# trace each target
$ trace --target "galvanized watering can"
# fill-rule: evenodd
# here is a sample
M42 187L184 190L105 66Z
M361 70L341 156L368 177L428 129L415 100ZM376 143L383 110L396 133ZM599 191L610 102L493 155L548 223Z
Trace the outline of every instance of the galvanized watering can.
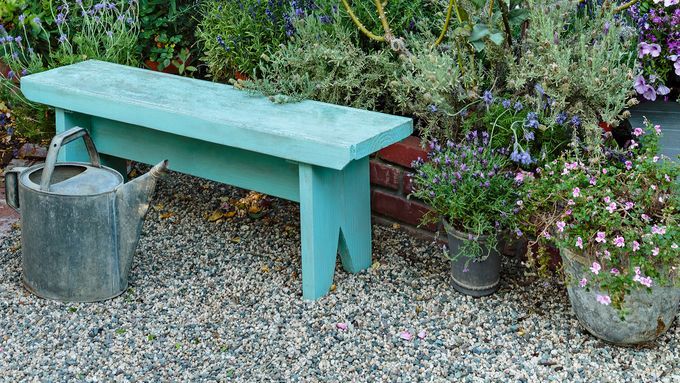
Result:
M128 274L140 234L143 221L158 178L167 169L167 160L154 167L145 175L125 184L122 175L113 169L102 166L93 142L85 129L77 127L53 137L45 163L28 168L15 168L5 174L7 204L21 213L22 239L23 281L28 290L41 297L64 301L89 302L112 298L124 292L128 284ZM68 162L57 163L57 156L61 146L83 137L91 163Z

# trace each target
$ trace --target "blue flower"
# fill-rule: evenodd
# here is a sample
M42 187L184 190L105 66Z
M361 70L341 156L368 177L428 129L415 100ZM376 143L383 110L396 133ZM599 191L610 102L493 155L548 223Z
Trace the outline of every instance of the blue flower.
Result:
M534 161L531 157L531 156L528 152L521 149L517 146L516 146L510 156L510 159L515 162L525 165L529 165L533 163Z
M520 111L523 109L523 106L521 102L519 101L517 101L514 105L514 107L515 111L519 112Z
M537 83L534 88L535 88L536 91L541 97L544 96L545 92L541 85Z
M535 138L534 132L532 131L525 131L524 134L524 138L528 141L533 141Z
M576 127L579 127L581 125L581 121L579 117L576 115L574 115L571 120L571 124Z
M530 112L529 114L528 112L525 122L525 126L531 128L535 129L539 126L538 115L534 112Z
M491 91L487 90L483 93L482 99L486 105L488 105L492 104L494 99L492 94Z
M504 99L501 104L502 104L503 107L507 109L510 108L511 104L511 101L507 99Z
M565 124L568 118L568 115L564 112L560 112L556 117L555 121L558 125L562 125Z
M430 112L435 113L439 110L438 109L436 105L432 104L431 103L428 107L430 111Z

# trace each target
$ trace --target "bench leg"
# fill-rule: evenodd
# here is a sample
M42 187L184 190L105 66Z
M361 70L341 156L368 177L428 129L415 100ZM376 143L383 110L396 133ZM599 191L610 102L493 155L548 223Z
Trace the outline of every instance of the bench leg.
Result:
M343 196L342 205L339 211L341 215L340 252L342 264L345 270L352 273L357 273L370 267L372 262L371 235L370 178L368 157L351 162L342 172L342 184Z
M371 262L370 194L368 158L350 163L344 170L340 171L303 164L299 166L302 260L303 298L308 299L316 299L326 294L333 282L336 260L339 246L344 268L351 272L358 272L369 267Z
M91 131L91 121L90 116L74 112L66 111L62 109L56 109L56 130L57 134L61 133L74 127L81 127ZM70 143L61 149L58 159L61 162L89 162L89 159L86 148L81 139L76 142ZM110 167L121 173L125 181L127 181L127 163L125 159L100 154L101 161L103 165Z

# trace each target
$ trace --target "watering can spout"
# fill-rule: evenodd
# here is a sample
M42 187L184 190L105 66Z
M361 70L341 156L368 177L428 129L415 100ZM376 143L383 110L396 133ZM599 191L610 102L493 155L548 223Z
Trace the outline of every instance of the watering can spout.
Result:
M169 161L165 160L156 165L147 173L123 185L120 185L116 190L116 202L115 207L118 218L117 224L118 228L118 255L120 262L120 275L127 275L130 269L131 263L141 232L144 217L148 211L151 200L153 196L157 180L166 172Z

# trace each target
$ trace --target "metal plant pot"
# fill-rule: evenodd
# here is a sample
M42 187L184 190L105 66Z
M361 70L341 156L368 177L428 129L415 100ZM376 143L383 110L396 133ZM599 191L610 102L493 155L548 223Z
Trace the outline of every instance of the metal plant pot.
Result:
M633 345L651 342L670 328L671 324L677 313L680 302L680 288L672 287L653 287L649 293L646 289L633 290L625 297L623 306L626 310L625 320L621 320L619 313L614 307L600 304L596 299L596 294L605 294L600 290L591 288L587 290L569 282L567 286L569 298L576 316L583 327L595 336L607 342L619 345ZM560 251L563 261L565 271L570 279L577 281L588 275L588 270L585 259L570 251L564 249Z
M444 219L444 226L448 236L449 252L452 260L451 265L451 274L452 284L455 289L460 292L475 297L480 297L492 294L498 290L500 281L501 261L501 256L499 252L496 248L490 248L487 243L488 236L481 236L476 239L482 248L482 253L486 255L481 259L471 259L464 254L460 254L461 250L468 239L468 234L459 231L455 229Z

